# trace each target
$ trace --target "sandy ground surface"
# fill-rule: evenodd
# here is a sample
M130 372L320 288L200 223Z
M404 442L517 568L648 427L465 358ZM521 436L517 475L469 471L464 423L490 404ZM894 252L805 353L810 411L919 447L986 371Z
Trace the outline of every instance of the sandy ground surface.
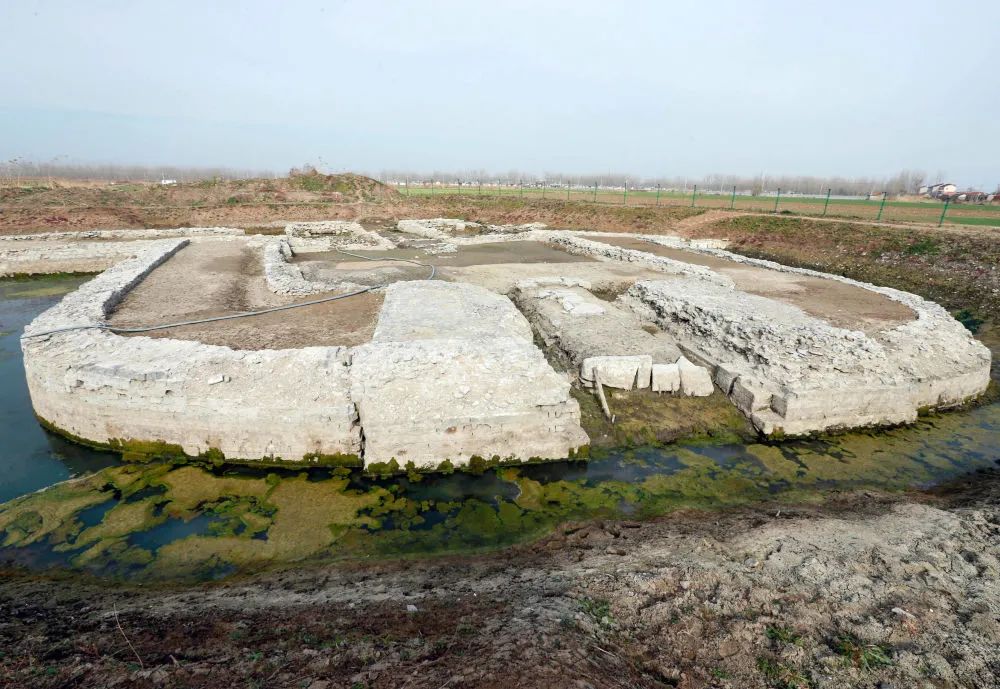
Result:
M890 687L932 689L999 686L1000 678L1000 512L997 475L982 475L941 495L842 494L821 507L764 506L720 512L682 512L651 522L604 521L568 525L542 541L493 555L391 563L313 567L182 589L109 586L69 576L51 580L5 572L0 584L0 685L16 687L237 687L542 687L546 688L655 687L754 689L781 687L829 689Z
M268 291L263 277L259 255L240 241L202 241L186 247L154 271L126 297L109 319L112 325L125 328L147 326L208 317L322 298L322 294L296 299L283 298ZM249 318L173 328L145 333L145 336L192 340L240 349L274 349L326 345L354 346L370 340L383 299L381 293L370 293L342 300Z
M793 305L814 316L825 320L838 327L869 332L876 332L915 319L915 313L904 305L877 293L832 280L780 272L739 264L712 256L666 247L630 237L597 237L598 241L629 249L634 249L684 262L702 265L732 278L738 289Z
M419 248L402 248L383 251L365 250L353 250L349 253L376 259L383 257L409 259L440 266L463 267L478 265L510 263L565 263L596 262L591 257L572 254L560 248L542 242L513 240L490 243L459 246L456 252L433 253ZM322 262L341 268L371 267L374 263L359 260L339 251L299 253L291 259L292 263L309 263Z

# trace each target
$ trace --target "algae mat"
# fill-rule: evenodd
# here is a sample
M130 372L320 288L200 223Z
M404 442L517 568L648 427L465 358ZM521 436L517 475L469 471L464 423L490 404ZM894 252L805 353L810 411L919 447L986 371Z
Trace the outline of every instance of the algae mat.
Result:
M866 488L897 490L928 486L996 463L1000 445L1000 405L993 404L966 412L927 419L910 428L871 434L853 434L820 441L774 444L730 444L640 448L605 454L586 461L500 467L479 474L418 475L377 478L344 469L287 470L154 464L116 466L0 505L0 561L32 568L66 568L114 578L146 580L210 579L293 562L428 555L499 548L543 535L564 521L605 517L649 518L682 507L720 507L764 500L797 501L822 500L830 491Z

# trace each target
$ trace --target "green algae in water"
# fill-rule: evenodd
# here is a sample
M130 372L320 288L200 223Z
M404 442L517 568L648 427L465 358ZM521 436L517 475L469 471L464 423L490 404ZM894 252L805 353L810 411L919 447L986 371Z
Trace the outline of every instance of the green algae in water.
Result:
M606 451L587 462L573 461L490 468L478 476L464 473L422 475L418 479L373 476L356 469L286 469L155 464L121 466L0 505L0 560L36 567L62 567L112 577L147 580L203 579L293 562L419 556L500 548L544 535L565 521L603 517L651 517L684 507L714 508L765 500L812 501L829 491L868 488L899 490L928 486L997 463L1000 444L1000 405L992 404L961 413L924 418L912 427L784 443L710 444Z

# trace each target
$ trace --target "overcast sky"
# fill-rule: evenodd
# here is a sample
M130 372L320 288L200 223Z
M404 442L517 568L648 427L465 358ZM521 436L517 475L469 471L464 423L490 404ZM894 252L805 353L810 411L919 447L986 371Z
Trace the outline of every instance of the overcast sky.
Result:
M907 167L942 173L967 186L995 187L1000 178L1000 28L995 1L939 2L670 2L425 0L421 2L220 0L2 0L0 25L6 64L0 72L0 159L21 156L40 161L62 156L80 162L232 166L286 171L289 166L322 160L328 170L511 170L580 173L614 171L650 176L736 174L886 175Z

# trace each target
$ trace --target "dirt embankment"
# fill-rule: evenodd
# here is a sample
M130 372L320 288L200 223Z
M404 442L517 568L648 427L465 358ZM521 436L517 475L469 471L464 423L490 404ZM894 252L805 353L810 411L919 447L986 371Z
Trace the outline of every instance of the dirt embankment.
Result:
M295 175L287 178L197 182L173 185L140 183L132 184L70 185L60 184L0 188L0 235L47 231L195 226L223 226L254 227L275 221L356 218L359 204L386 204L400 195L395 190L372 179L354 174L328 175L313 173Z
M302 569L187 589L115 588L68 577L50 581L7 573L0 586L0 685L24 687L458 687L709 687L751 689L770 687L988 687L1000 683L1000 628L996 606L1000 596L1000 481L984 475L941 496L844 495L822 507L763 507L716 513L684 512L650 523L610 521L570 525L540 543L487 557Z

